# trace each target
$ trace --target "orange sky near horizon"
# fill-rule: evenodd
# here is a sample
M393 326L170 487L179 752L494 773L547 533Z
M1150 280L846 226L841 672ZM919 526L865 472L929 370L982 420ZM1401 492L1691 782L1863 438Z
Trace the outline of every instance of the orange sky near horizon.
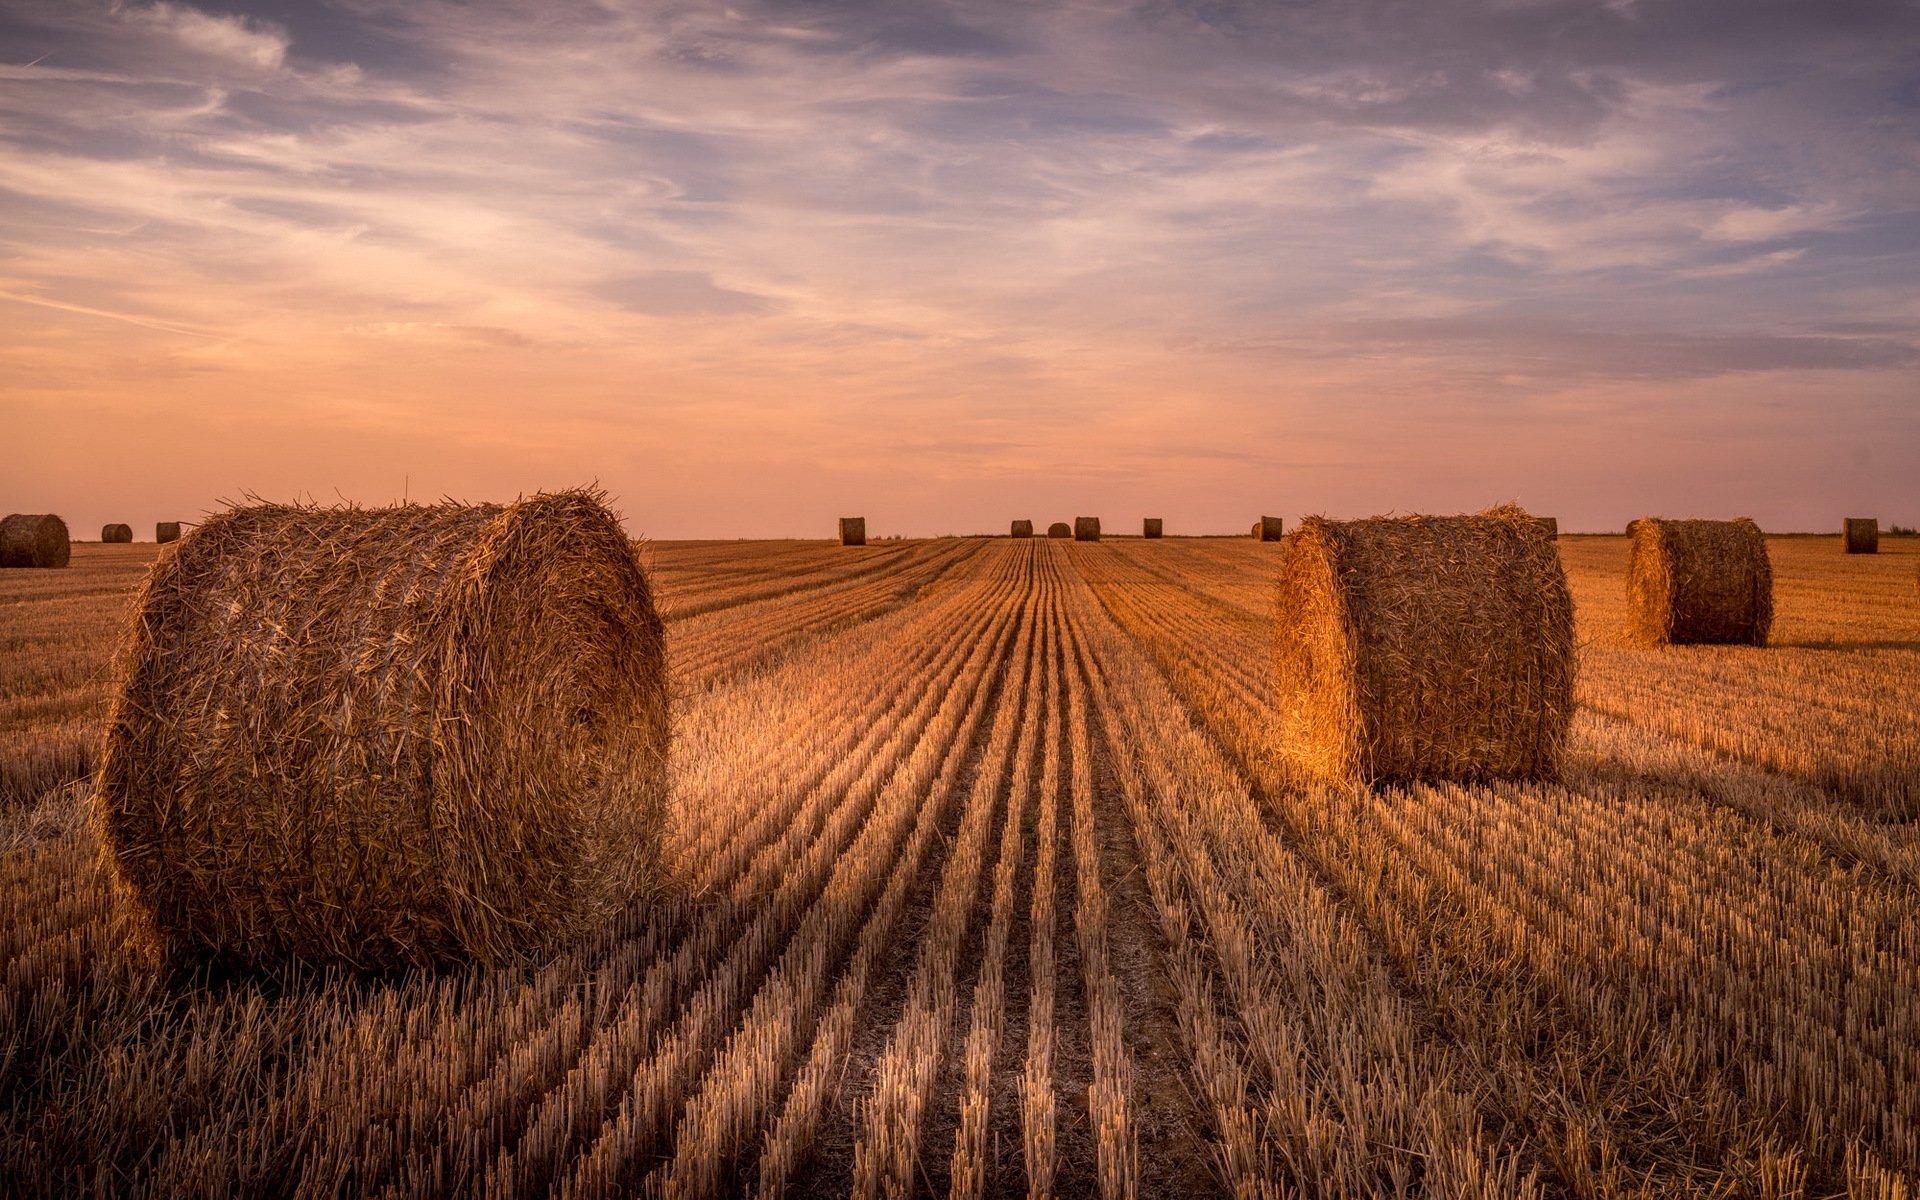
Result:
M1920 99L1911 8L1867 3L1769 15L1714 41L1716 5L1437 4L1417 20L1390 6L867 4L43 4L35 0L0 19L0 385L0 511L59 511L81 538L108 521L191 520L227 499L494 499L597 480L639 536L830 536L834 516L864 513L874 535L1003 532L1009 519L1099 514L1118 533L1161 515L1170 533L1240 532L1255 515L1470 510L1513 499L1576 530L1618 529L1638 514L1753 516L1771 530L1831 530L1849 513L1920 525Z

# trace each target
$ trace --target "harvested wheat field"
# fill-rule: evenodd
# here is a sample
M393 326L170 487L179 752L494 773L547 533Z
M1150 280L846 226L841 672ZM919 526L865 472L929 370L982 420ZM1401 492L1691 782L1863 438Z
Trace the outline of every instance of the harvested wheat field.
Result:
M1874 556L1845 556L1836 537L1770 538L1775 610L1769 645L1641 646L1628 637L1627 538L1565 537L1556 548L1575 604L1576 704L1557 779L1357 786L1296 782L1272 747L1276 553L1248 539L883 541L854 556L830 542L657 543L641 550L666 637L675 735L660 896L630 905L564 954L528 965L400 971L158 969L112 890L84 803L111 702L108 664L156 546L77 544L69 571L0 573L0 932L6 1033L0 1053L0 1194L641 1196L1912 1197L1920 1160L1920 540L1887 536Z

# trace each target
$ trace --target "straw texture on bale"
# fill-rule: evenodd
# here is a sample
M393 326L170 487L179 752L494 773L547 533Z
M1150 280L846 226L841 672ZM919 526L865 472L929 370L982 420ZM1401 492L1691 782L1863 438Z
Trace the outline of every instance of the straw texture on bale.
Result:
M1672 520L1648 517L1629 525L1628 622L1630 637L1641 644L1766 644L1773 619L1772 573L1765 538L1753 520Z
M1016 538L1031 538L1033 534L1033 522L1029 520L1014 520L1011 524L1010 536Z
M1559 535L1557 517L1537 517L1536 519L1545 531L1548 537L1556 539Z
M839 529L840 541L843 546L864 546L866 542L865 522L863 517L844 517L839 519Z
M632 545L597 491L569 491L502 506L446 504L373 509L262 505L211 516L151 570L119 664L122 678L93 802L113 871L176 960L203 957L257 967L296 958L380 969L412 964L524 961L593 929L654 881L666 795L668 711L662 627Z
M45 568L65 568L69 563L71 551L68 529L60 517L50 514L11 514L0 520L0 567Z
M1559 557L1536 521L1519 508L1501 507L1476 516L1379 518L1345 522L1309 516L1281 543L1276 629L1276 711L1279 750L1292 765L1307 775L1339 781L1387 782L1420 779L1542 778L1554 776L1574 710L1574 637L1572 600Z
M1048 537L1066 539L1074 536L1074 529L1064 522L1054 522L1048 528Z
M1879 542L1878 518L1849 518L1844 520L1844 552L1848 554L1874 554L1878 552Z
M181 536L181 522L157 522L156 527L156 542L163 544L178 540Z
M1157 539L1163 537L1163 521L1159 518L1144 518L1143 523L1143 537L1149 539Z
M1098 517L1076 517L1073 530L1074 540L1096 542L1101 539L1100 521Z
M101 540L104 543L131 543L133 539L131 527L124 523L104 525L102 529Z
M1282 540L1284 532L1283 518L1263 515L1252 527L1252 535L1256 540L1276 542Z

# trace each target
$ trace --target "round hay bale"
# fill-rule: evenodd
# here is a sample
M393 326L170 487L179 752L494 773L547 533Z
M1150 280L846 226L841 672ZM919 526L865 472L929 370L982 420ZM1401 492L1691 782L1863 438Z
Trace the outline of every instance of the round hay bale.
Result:
M180 540L182 527L180 522L157 522L156 527L156 543L163 544Z
M1556 539L1559 535L1557 517L1537 517L1536 519L1545 531L1549 538Z
M1632 522L1627 584L1629 636L1643 645L1686 644L1766 644L1773 619L1772 572L1764 536L1752 520L1672 520L1648 517Z
M123 524L105 524L102 529L101 539L102 543L131 543L133 539L132 531L130 525Z
M1276 542L1282 540L1284 533L1284 523L1281 517L1263 516L1252 526L1251 533L1254 540Z
M1031 538L1033 534L1033 521L1024 519L1012 521L1010 536L1016 538Z
M1100 521L1098 517L1076 517L1073 530L1073 536L1076 541L1098 542L1101 536Z
M1145 518L1143 522L1143 537L1147 539L1158 539L1163 537L1163 521L1159 518Z
M1048 537L1062 539L1074 537L1074 532L1071 526L1064 522L1055 522L1048 526Z
M1879 528L1877 518L1849 518L1844 519L1844 553L1849 554L1877 554L1879 545Z
M70 561L71 547L68 529L61 518L52 514L11 514L0 520L0 567L43 568L65 568Z
M1380 518L1339 522L1311 516L1283 540L1280 552L1275 656L1278 742L1284 758L1309 775L1340 781L1552 777L1575 709L1573 604L1559 556L1535 520L1519 508L1501 507L1476 516Z
M667 790L668 711L662 626L631 543L596 491L568 491L501 506L448 504L371 509L264 505L211 516L151 570L126 645L94 802L112 868L176 958L205 956L252 967L298 958L376 968L458 961L513 962L553 948L605 920L653 879Z
M839 529L840 541L843 546L866 546L865 522L863 517L844 517L839 519Z

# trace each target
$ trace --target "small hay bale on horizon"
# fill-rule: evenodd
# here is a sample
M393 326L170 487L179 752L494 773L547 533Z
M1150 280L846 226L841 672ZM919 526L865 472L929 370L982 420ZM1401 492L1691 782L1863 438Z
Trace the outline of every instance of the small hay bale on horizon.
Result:
M1766 645L1773 620L1772 568L1764 536L1753 520L1677 520L1647 517L1631 522L1627 588L1629 637L1641 645L1717 644Z
M1012 520L1010 536L1014 538L1031 538L1033 534L1033 522L1029 519Z
M1542 527L1550 539L1557 539L1559 535L1558 521L1556 517L1536 517L1535 519Z
M1163 537L1163 522L1161 518L1144 518L1143 523L1143 538L1150 539L1158 539Z
M179 540L182 535L182 527L180 522L156 522L156 543L163 544Z
M866 533L864 517L841 517L839 521L839 530L840 544L844 546L866 546Z
M1075 536L1073 528L1064 522L1055 522L1049 525L1047 533L1048 538L1065 539Z
M101 543L106 544L131 543L133 539L131 526L123 523L111 523L103 526L101 536Z
M1426 779L1553 778L1574 712L1574 632L1572 599L1558 554L1534 518L1508 505L1478 515L1381 517L1345 522L1309 516L1283 540L1280 553L1275 646L1277 743L1283 758L1309 776L1338 781L1390 782Z
M17 568L66 568L71 556L71 544L68 530L63 520L55 514L10 514L0 521L0 567Z
M656 883L667 792L668 702L663 628L633 546L597 491L567 491L503 506L443 504L371 509L257 505L213 515L152 568L118 661L120 683L92 803L114 877L175 963L202 958L253 968L299 959L375 969L469 961L490 964L521 962L586 934Z
M1251 526L1251 535L1256 540L1266 542L1277 542L1282 540L1284 535L1284 523L1281 517L1263 516Z
M1100 518L1096 517L1076 517L1073 529L1073 540L1087 542L1097 542L1101 540Z
M1877 554L1879 546L1879 524L1877 518L1858 518L1850 517L1844 519L1843 532L1844 554Z

